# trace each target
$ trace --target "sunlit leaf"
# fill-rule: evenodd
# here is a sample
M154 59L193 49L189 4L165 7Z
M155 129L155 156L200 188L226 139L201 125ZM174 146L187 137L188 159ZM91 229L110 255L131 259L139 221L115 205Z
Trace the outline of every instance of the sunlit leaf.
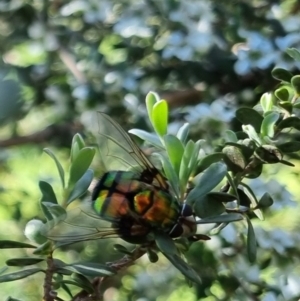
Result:
M288 101L289 99L289 93L287 89L288 88L282 87L276 90L275 91L274 93L276 97L282 101Z
M154 92L153 93L152 91L148 93L146 97L146 105L149 118L151 122L152 123L153 123L152 118L153 106L160 100L158 95Z
M155 103L152 109L152 124L157 134L161 137L162 137L167 133L168 119L168 105L166 101L164 100L160 100L160 101Z
M279 118L280 117L279 113L275 112L271 112L271 113L265 116L261 125L261 127L260 132L263 137L266 136L272 138L274 137L275 129L275 124Z

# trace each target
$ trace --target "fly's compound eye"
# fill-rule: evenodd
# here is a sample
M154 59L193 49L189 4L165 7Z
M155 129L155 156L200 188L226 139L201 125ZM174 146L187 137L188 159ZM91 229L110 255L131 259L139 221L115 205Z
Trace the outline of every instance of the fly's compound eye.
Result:
M178 223L174 225L169 234L171 236L169 237L175 238L180 237L183 233L184 232L183 227L179 224Z
M192 207L187 204L183 204L181 212L181 214L184 218L185 217L193 216L193 212Z

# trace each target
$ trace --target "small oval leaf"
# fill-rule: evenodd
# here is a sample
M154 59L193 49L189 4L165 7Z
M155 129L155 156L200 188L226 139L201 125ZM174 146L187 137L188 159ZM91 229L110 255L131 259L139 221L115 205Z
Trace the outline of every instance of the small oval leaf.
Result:
M256 237L255 239L255 234L251 221L247 218L248 229L247 240L247 248L249 261L252 263L254 263L256 259L257 248Z
M36 248L36 246L30 244L24 243L17 241L4 240L0 240L0 249L4 249L19 248Z
M31 269L23 270L16 272L3 275L0 276L0 283L13 281L25 278L34 274L35 274L39 272L43 272L45 271L39 268L33 268Z
M297 76L293 76L291 80L291 83L294 89L298 96L300 93L300 75L295 75Z
M271 72L271 73L273 77L273 78L277 79L281 81L290 82L291 79L293 75L288 71L282 68L274 68Z
M263 137L267 136L271 138L275 137L274 136L275 130L275 125L280 116L280 114L276 112L272 112L265 116L265 117L262 122L260 132Z
M167 133L168 119L168 105L166 101L164 100L160 100L159 102L155 103L154 107L153 105L152 118L152 124L157 134L161 137L162 137Z
M82 177L89 167L92 162L93 159L95 154L95 149L91 147L86 147L82 149L81 149L78 154L76 158L72 163L70 169L69 187L71 187Z
M82 196L85 192L86 193L93 179L94 175L94 174L93 170L89 169L85 172L85 173L76 183L68 198L67 203L68 204Z
M227 168L225 164L218 162L220 163L215 163L205 170L197 180L195 177L196 183L196 184L187 197L186 202L191 205L193 205L196 200L200 199L208 193L216 186L220 183L225 176L227 172Z
M260 128L263 121L263 117L255 110L250 108L241 108L236 111L236 118L244 125L248 125L248 124L252 125L257 133L260 131Z
M25 257L23 258L15 258L7 260L6 263L7 266L24 266L33 265L41 262L46 260L43 258L35 258Z
M65 181L64 170L62 166L54 154L50 149L46 148L43 151L49 155L54 161L56 165L61 181L63 189L65 186Z

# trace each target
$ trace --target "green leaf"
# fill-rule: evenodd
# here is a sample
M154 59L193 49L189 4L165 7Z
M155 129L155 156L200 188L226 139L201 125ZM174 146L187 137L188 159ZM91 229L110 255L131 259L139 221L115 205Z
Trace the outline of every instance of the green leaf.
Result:
M294 141L290 141L292 142L288 142L281 144L277 145L278 149L280 149L281 152L286 153L291 153L296 152L300 150L300 142Z
M274 202L273 199L270 194L266 192L260 199L258 202L258 207L261 208L267 208L273 205Z
M77 199L82 196L86 192L90 185L93 179L94 175L94 174L93 170L89 169L85 172L85 173L76 183L67 200L67 204L69 204L73 201Z
M155 93L153 92L149 92L146 97L146 105L149 118L152 124L153 124L152 118L153 110L154 105L160 100L159 96Z
M86 172L92 162L93 159L95 154L95 149L90 147L86 147L82 149L81 149L78 154L76 158L72 163L70 169L69 187L72 187Z
M76 263L78 264L74 264L66 266L65 269L67 269L74 272L77 272L86 276L95 277L99 277L104 276L102 277L114 275L116 273L115 270L106 265L102 264L94 263Z
M155 103L154 107L153 105L152 118L152 124L157 134L161 137L162 137L167 134L168 118L168 105L166 101L164 100L160 100L159 102Z
M3 275L0 276L0 283L13 281L25 278L34 274L35 274L39 272L43 272L45 271L39 268L33 268L31 269L23 270L16 272Z
M271 93L264 93L261 97L260 102L261 108L262 108L264 113L266 113L270 111L272 111L273 107L273 98ZM255 129L256 131L256 128Z
M49 202L43 202L43 206L44 206L46 212L49 212L46 214L51 216L50 221L54 219L58 221L64 220L67 214L65 209L61 206L60 205Z
M222 150L225 156L224 157L224 161L228 167L228 169L234 172L235 173L240 172L244 170L247 164L247 163L240 147L235 146L231 145L226 145Z
M164 148L159 138L156 134L152 134L147 132L143 130L136 129L132 129L128 131L128 132L138 137L156 147L160 149L164 149Z
M231 202L237 200L237 197L234 195L228 193L222 192L211 192L206 195L208 196L215 201L221 202L224 203Z
M72 140L71 153L71 162L73 162L76 158L80 150L85 147L85 143L81 135L77 133L78 134L75 134Z
M53 250L52 246L52 242L50 241L46 241L45 243L37 247L36 250L34 250L33 254L38 255L46 255L50 254Z
M288 71L282 68L274 68L271 72L271 73L273 77L273 78L277 79L281 81L290 82L291 79L293 75Z
M164 142L167 153L171 163L177 175L179 175L181 162L182 157L184 153L184 148L180 140L176 137L172 135L166 135L162 138L164 138Z
M197 224L201 224L220 223L228 223L242 220L245 218L239 213L230 213L226 214L215 216L204 218L196 222Z
M186 200L187 204L193 205L197 199L200 199L208 193L216 186L220 183L225 176L227 172L227 168L225 164L218 162L220 163L215 163L211 165L208 169L207 168L199 178L198 176L194 179L196 183L196 185L195 186L188 195Z
M61 180L62 186L64 189L65 185L64 171L62 166L54 154L50 149L46 148L43 151L47 154L53 159L55 163Z
M92 284L84 275L76 273L73 273L71 277L80 287L84 289L91 294L94 292L94 288Z
M224 138L226 142L232 142L236 143L238 140L237 136L236 135L233 131L229 130L226 130L224 134Z
M48 220L51 220L53 218L52 216L47 209L44 204L45 202L49 203L58 204L56 196L54 191L52 187L49 183L44 181L40 181L39 184L40 191L42 192L42 197L40 201L41 203L41 207L45 216Z
M258 133L260 130L261 125L263 121L263 117L255 110L250 108L241 108L236 111L236 118L244 125L252 125L256 132Z
M263 137L267 136L271 138L275 137L274 136L275 130L275 125L280 116L280 114L276 112L271 112L270 114L266 115L262 122L260 132Z
M195 213L197 217L204 218L219 215L225 212L225 208L221 201L217 201L210 195L208 194L205 196L195 201L193 208Z
M291 83L297 95L299 95L300 93L300 75L295 75L297 76L293 76L291 80Z
M191 140L189 140L184 149L184 151L181 162L179 174L180 191L182 192L185 191L188 180L190 176L190 161L195 149L195 143Z
M254 263L256 259L257 247L256 239L254 230L250 220L247 218L248 229L247 240L247 248L249 261L252 263Z
M179 270L182 274L190 280L196 283L201 284L201 280L199 276L194 269L193 269L179 256L175 254L171 255L163 253L166 258Z
M121 253L128 255L132 255L132 252L128 250L125 246L118 244L114 244L114 246L113 246L115 250Z
M186 123L182 125L178 131L176 137L177 135L177 137L184 145L186 142L188 137L190 125L187 123Z
M150 249L147 250L147 255L150 262L155 263L159 260L159 258L156 252L155 252Z
M162 232L158 232L158 231L154 233L155 239L156 244L160 251L165 254L172 255L178 254L178 251L174 242L172 238L168 235Z
M24 243L18 241L4 240L0 240L0 249L4 249L19 248L36 248L36 246L30 244Z
M14 298L13 298L9 296L5 301L22 301L22 300Z
M225 155L224 154L220 152L216 152L208 155L202 158L199 164L198 165L196 172L196 174L200 173L205 170L214 163L215 163L219 162L223 160Z
M298 117L292 116L294 117L289 117L285 119L284 119L277 125L277 129L280 130L287 128L294 128L299 131L300 131L300 119Z
M180 195L180 189L179 180L177 175L174 169L169 160L165 155L161 153L157 153L157 155L160 159L161 160L164 172L171 185L174 192L177 197ZM184 188L185 190L185 185Z
M248 197L251 203L251 207L253 208L257 208L258 206L258 201L255 194L254 193L250 186L249 186L243 182L239 183L244 187L244 191ZM259 209L252 210L255 214L260 220L264 220L264 217L262 211Z
M285 101L289 101L289 93L287 89L288 88L282 87L280 88L275 90L275 96L282 101L287 102Z
M288 48L287 50L286 48L286 53L296 61L298 61L299 63L300 59L300 52L295 48Z
M7 260L6 263L7 266L24 266L33 265L39 263L46 260L44 259L46 258L37 258L26 257L22 258L15 258Z

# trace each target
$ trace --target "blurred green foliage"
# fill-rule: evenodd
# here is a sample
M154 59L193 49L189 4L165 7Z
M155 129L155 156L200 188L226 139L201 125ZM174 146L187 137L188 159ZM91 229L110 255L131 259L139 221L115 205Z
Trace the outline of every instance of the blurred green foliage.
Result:
M156 91L168 101L170 109L170 130L174 132L186 121L192 125L190 137L205 139L208 143L204 146L207 152L221 144L224 137L234 138L227 130L239 131L247 113L240 111L236 119L234 112L240 106L251 106L257 103L263 93L277 89L275 94L284 110L290 113L291 89L298 89L297 77L292 78L292 86L278 86L278 81L271 77L271 71L275 65L286 71L273 74L275 78L289 82L299 66L296 51L285 52L288 47L300 48L298 1L193 1L173 0L163 1L65 0L39 1L12 0L0 2L0 48L2 59L0 66L0 205L1 239L26 240L22 233L27 220L41 216L38 200L41 196L37 184L39 180L50 182L56 191L60 191L60 179L51 159L41 152L43 147L50 147L64 166L68 166L69 149L74 133L83 132L87 141L91 141L89 131L97 126L91 122L91 114L98 110L107 112L126 128L136 127L149 130L144 102L145 96L150 90ZM298 194L299 155L292 153L294 168L282 165L268 165L261 176L248 182L260 198L266 190L273 196L274 204L264 211L266 218L264 222L252 217L258 245L257 263L250 265L240 234L246 232L245 224L233 223L224 228L208 242L193 245L187 256L201 277L202 284L189 288L181 275L161 256L159 262L150 264L143 258L127 270L111 279L104 289L105 300L248 300L298 300L300 295L299 247ZM115 260L119 254L110 252L115 241L104 240L57 251L57 256L68 262L83 261L106 262ZM18 281L0 284L3 297L11 296L24 300L40 300L42 285L40 273ZM255 111L264 112L271 101L266 94L263 102ZM297 131L287 131L284 139L289 136L295 142L300 141ZM11 255L11 250L1 250L0 261L4 263ZM27 250L14 250L14 258L32 254ZM268 127L264 127L264 133L270 133ZM261 129L256 121L253 126ZM199 230L206 229L202 224ZM235 162L241 167L241 161Z

